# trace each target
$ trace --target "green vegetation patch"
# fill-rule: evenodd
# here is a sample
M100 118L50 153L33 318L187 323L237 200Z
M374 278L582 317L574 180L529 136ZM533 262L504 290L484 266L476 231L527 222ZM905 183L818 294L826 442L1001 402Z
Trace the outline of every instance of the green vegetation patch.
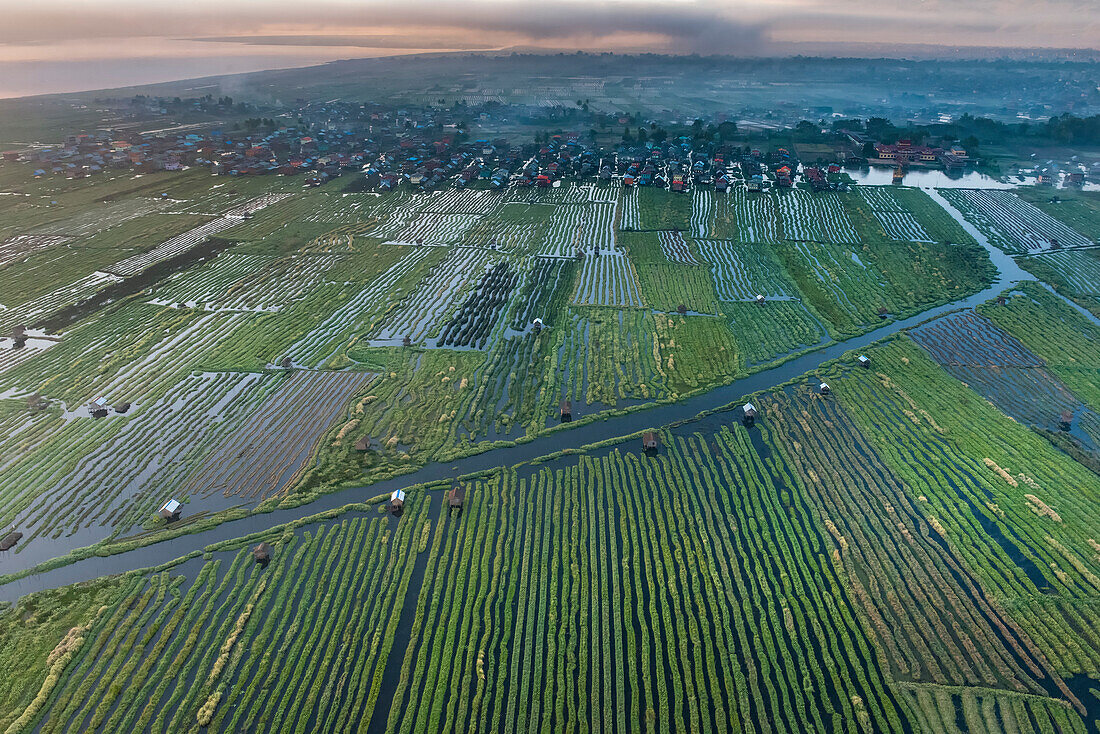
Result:
M691 197L683 193L676 193L652 186L638 187L638 206L641 230L667 230L686 231L690 229L692 202Z

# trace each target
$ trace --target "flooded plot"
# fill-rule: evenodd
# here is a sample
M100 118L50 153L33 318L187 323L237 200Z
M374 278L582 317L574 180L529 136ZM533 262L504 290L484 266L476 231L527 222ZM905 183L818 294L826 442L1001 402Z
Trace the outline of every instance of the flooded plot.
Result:
M383 238L390 244L402 244L406 245L419 244L438 246L461 242L466 232L480 220L481 215L471 214L446 214L416 213L407 220L403 221L396 219L391 220L385 225L369 232L368 236Z
M50 316L67 307L71 306L91 297L108 286L121 280L117 275L104 272L95 272L67 285L59 287L46 294L27 302L5 309L0 309L0 332L8 333L15 326L20 325L33 326L44 321Z
M525 201L531 203L554 204L584 204L590 200L589 188L572 181L563 181L560 186L525 188L511 187L504 194L506 201Z
M437 341L439 346L473 347L479 349L484 349L489 336L494 327L516 284L518 276L507 263L500 262L481 277L474 290L467 298L459 310L445 326Z
M812 193L797 189L791 189L777 196L777 203L782 224L783 238L787 240L829 243L857 243L861 241L837 194L833 193Z
M589 305L639 307L643 305L641 300L634 266L623 252L605 252L599 255L591 254L584 258L577 288L573 298L574 305Z
M53 235L17 235L0 242L0 267L23 261L35 253L61 245L71 241L72 237Z
M1074 291L1081 294L1096 296L1100 296L1100 253L1095 250L1051 252L1028 259L1031 261L1045 264L1059 274Z
M350 337L351 333L359 326L370 323L367 316L375 316L383 312L394 294L398 283L418 272L421 264L431 261L433 249L429 248L416 248L410 250L397 262L382 273L350 300L321 321L301 339L291 346L286 355L296 364L307 366L315 366L328 358L342 341Z
M692 254L689 246L680 232L670 231L658 231L657 236L661 249L669 262L693 265L698 265L699 263Z
M1055 240L1061 247L1079 247L1094 244L1092 240L1009 191L994 191L963 189L952 190L946 189L939 192L953 204L960 207L963 214L969 220L996 245L1010 252L1022 253L1049 250Z
M372 380L375 375L359 372L318 372L296 371L254 410L242 426L213 449L197 471L188 478L180 491L185 496L207 497L216 493L251 500L263 499L286 492L304 468L321 436L344 412L351 397Z
M709 189L693 188L691 196L691 236L695 238L708 238L710 231L710 225L715 213L715 197L725 198L725 194L719 194Z
M142 198L129 198L100 204L89 209L57 221L34 228L33 235L73 238L86 238L129 220L139 218L169 208L174 202L164 199Z
M793 245L794 251L800 255L818 282L818 286L840 310L856 321L869 318L871 309L870 304L876 301L882 302L886 284L883 276L862 263L857 254L843 246L822 244L817 242L798 242Z
M771 297L789 297L796 291L767 246L739 244L733 241L719 240L695 240L702 259L709 263L719 298L728 301L754 300L758 294Z
M416 205L419 211L430 213L449 214L472 214L485 215L490 213L503 203L504 196L500 192L485 190L478 190L451 188L445 190L432 192L419 200Z
M624 187L620 189L619 204L621 215L619 224L619 228L623 230L639 230L641 226L638 193L637 187Z
M729 189L725 194L713 193L713 213L701 235L695 235L702 238L736 240L742 242L767 243L779 241L779 223L775 196L758 193L750 193L739 187Z
M406 336L416 344L438 332L442 320L457 303L469 284L479 278L500 257L494 252L473 248L454 248L445 259L433 268L408 296L404 298L393 312L389 313L379 327L370 335L371 341L401 343Z
M75 419L66 429L66 449L75 445L86 451L69 472L63 471L63 463L53 467L59 476L31 472L33 464L13 467L3 473L6 485L4 515L16 512L13 523L21 527L29 542L40 536L72 535L82 527L106 528L87 541L100 540L116 527L124 530L148 520L167 499L178 495L180 482L189 469L190 462L198 461L209 448L209 442L237 428L262 396L256 392L263 378L258 374L206 373L185 378L155 402L131 407L125 415L97 421L88 417ZM118 420L117 431L106 424Z
M581 247L589 212L587 206L555 206L550 217L550 224L538 246L537 255L544 257L574 257Z
M0 337L0 374L18 366L32 359L42 352L58 343L58 337L43 338L31 336L21 343L18 347L15 339L8 337Z
M891 190L881 187L865 187L861 186L856 188L856 193L867 202L875 219L879 222L890 239L901 241L932 242L933 240L913 214L899 201Z
M554 305L560 304L565 293L571 293L576 267L575 261L555 258L534 258L533 264L526 273L522 288L519 294L519 307L515 309L510 328L515 331L522 331L528 329L536 318L541 319L544 325L550 326L556 313Z
M545 242L551 227L556 207L545 205L529 205L525 203L508 203L495 209L477 221L466 233L462 241L463 245L482 247L491 245L501 249L517 252L534 252Z
M936 361L943 364L976 366L1039 367L1043 362L1016 339L984 317L971 310L966 310L945 316L913 329L911 333L915 341L927 350Z
M314 292L326 282L326 272L342 259L341 255L322 255L300 254L277 259L269 256L223 253L208 264L188 271L171 279L166 286L158 289L150 303L169 306L181 304L185 307L211 311L234 311L277 312Z

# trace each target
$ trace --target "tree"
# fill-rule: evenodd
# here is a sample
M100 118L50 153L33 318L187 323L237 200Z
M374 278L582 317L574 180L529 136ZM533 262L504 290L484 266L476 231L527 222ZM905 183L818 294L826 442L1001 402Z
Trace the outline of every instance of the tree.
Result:
M718 136L721 141L728 141L734 139L738 131L736 122L727 120L719 124L717 128L717 132Z
M648 136L646 131L644 127L640 127L638 133L637 139L639 143L644 143L648 140Z
M876 157L876 150L874 144L869 141L864 144L862 150L862 156L865 158L871 158Z

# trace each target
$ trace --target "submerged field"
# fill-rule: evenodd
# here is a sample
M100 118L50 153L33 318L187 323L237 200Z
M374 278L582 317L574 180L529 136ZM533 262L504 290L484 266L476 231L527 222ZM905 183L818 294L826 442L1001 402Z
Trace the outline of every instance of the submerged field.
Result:
M364 194L340 180L306 191L286 177L231 179L190 171L172 176L114 176L85 183L24 180L27 195L9 208L0 250L0 416L9 430L0 467L0 522L25 534L15 553L49 542L60 553L109 538L158 530L153 511L171 497L185 503L185 520L207 522L224 510L300 503L337 486L365 482L558 429L563 400L579 423L645 402L671 401L726 383L797 354L983 289L994 272L983 252L965 236L942 241L917 235L949 232L950 217L922 192L752 195L743 191L678 193L590 184L500 192L474 189ZM864 202L913 219L912 228L879 226ZM103 398L106 416L93 418L91 402ZM17 326L28 330L22 347L10 335Z
M388 495L355 488L355 504L279 526L254 513L258 534L209 546L161 567L26 596L0 612L0 731L396 731L1089 732L1100 718L1100 333L1093 321L1039 283L1016 283L998 300L943 315L867 348L868 369L851 353L791 382L749 396L760 415L747 424L739 406L656 430L658 447L644 452L638 434L510 467L513 443L571 429L647 403L680 401L831 343L984 290L996 272L985 251L924 191L899 188L822 193L671 192L590 185L501 192L458 189L376 195L344 190L341 180L305 191L284 179L229 181L188 174L95 182L97 196L65 184L24 197L0 242L0 390L0 523L22 533L0 573L109 540L117 551L262 510L299 506L337 488L367 484L498 447L481 473L409 488L401 513L388 513ZM1074 287L1088 289L1086 248L1034 255L1080 273ZM66 264L52 286L29 278L46 258ZM183 502L183 518L167 526L156 510L170 497ZM271 560L258 564L250 551L263 541Z

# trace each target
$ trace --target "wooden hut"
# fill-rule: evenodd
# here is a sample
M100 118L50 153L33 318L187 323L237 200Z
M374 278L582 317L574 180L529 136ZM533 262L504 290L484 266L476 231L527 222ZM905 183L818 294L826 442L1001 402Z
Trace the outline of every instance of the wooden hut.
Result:
M645 431L642 437L643 450L647 453L656 453L658 449L658 437L656 431Z
M677 308L677 312L681 315L686 315L688 309L687 308L685 304L679 304Z
M448 505L452 508L461 508L463 505L466 491L464 485L458 484L451 488L448 497Z
M997 305L1002 306L1006 305L1006 297L1002 295L997 297Z
M403 339L401 344L405 347L410 347L412 346L412 342L411 337L406 335Z
M399 514L402 512L405 499L405 492L402 490L394 490L391 494L389 505L390 510L394 515Z
M181 503L174 499L170 499L160 508L159 513L162 518L171 522L179 519L181 514L182 508Z
M271 547L266 542L262 542L253 548L252 554L256 563L265 566L269 563L272 553Z
M26 346L27 339L25 336L14 336L13 339L13 349L20 349Z
M363 436L355 443L354 447L356 451L365 452L371 448L371 440L369 436Z
M539 334L543 327L543 322L541 318L535 318L532 323L532 327L535 334Z
M287 356L281 360L280 364L281 368L287 370L291 369L293 363L291 357Z
M564 422L571 421L572 415L572 410L571 401L563 400L560 404L560 420Z
M754 422L758 414L757 410L752 403L746 403L743 407L744 421L745 425L752 425Z
M887 319L888 315L888 310L886 306L880 306L878 310L879 319L883 320Z
M26 336L26 325L15 325L12 330L12 339L18 339Z
M1071 411L1063 411L1060 416L1059 426L1062 431L1069 431L1072 425L1073 419L1073 415Z
M27 398L27 406L30 411L38 411L43 410L49 406L49 402L45 397L38 393L35 393Z
M125 414L130 409L131 405L129 402L123 402L116 404L113 408L114 411L119 414Z
M766 301L766 297L760 293L755 296L755 303L758 305L765 305Z
M822 382L819 386L819 390L820 394L825 395L830 395L831 389L827 383Z
M105 418L108 414L108 410L105 406L101 408L91 408L91 416L96 419Z
M865 369L870 367L870 362L869 358L865 355L860 355L857 360L858 364Z
M13 530L0 539L0 551L6 551L11 549L23 537L23 533Z

